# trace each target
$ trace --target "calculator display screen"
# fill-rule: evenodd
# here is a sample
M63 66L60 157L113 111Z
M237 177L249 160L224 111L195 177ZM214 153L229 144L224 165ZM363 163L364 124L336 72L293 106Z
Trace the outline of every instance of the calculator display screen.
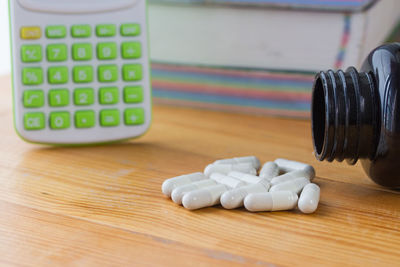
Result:
M25 8L33 11L55 13L95 13L104 12L122 9L129 7L135 4L139 0L73 0L64 1L46 0L18 0L20 5Z

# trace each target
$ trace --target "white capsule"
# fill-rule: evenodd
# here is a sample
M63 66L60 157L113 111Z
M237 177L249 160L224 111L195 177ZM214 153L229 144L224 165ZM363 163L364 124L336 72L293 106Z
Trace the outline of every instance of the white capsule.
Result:
M254 156L246 156L244 157L239 157L224 159L218 160L213 163L216 164L230 164L247 163L251 163L255 169L259 169L260 167L260 162L258 158Z
M172 199L175 203L180 204L182 203L182 199L184 195L185 194L191 191L193 191L199 189L204 188L215 185L218 183L214 180L210 179L204 179L206 180L201 180L196 182L180 186L176 188L172 191L171 196Z
M259 174L260 178L266 178L271 179L276 176L279 175L279 166L274 162L266 162L262 167Z
M189 174L179 176L165 180L162 185L162 192L169 197L170 197L173 190L178 187L187 184L197 181L207 179L207 178L203 173L199 172L195 173Z
M304 177L312 181L315 175L315 173L311 171L311 172L306 169L302 170L297 170L289 172L279 176L275 177L271 179L271 184L274 185L288 181L292 180L297 178Z
M227 209L232 209L237 208L243 206L243 202L246 196L252 193L259 193L268 192L270 185L269 181L267 179L263 179L263 180L256 184L251 184L241 187L230 190L222 194L220 201L222 206Z
M244 200L244 205L247 210L255 212L258 211L268 211L289 210L295 208L298 198L297 194L296 194L291 191L278 191L276 192L272 192L249 194Z
M291 191L297 194L299 194L306 185L310 183L309 179L308 179L304 177L299 177L301 178L298 178L281 183L274 185L270 188L270 192L283 191Z
M283 172L290 172L296 170L305 170L309 172L313 172L315 177L315 171L313 167L311 165L295 161L279 158L275 160L275 162Z
M223 184L229 187L230 188L235 188L240 187L246 185L246 183L244 182L229 176L219 173L212 173L210 176L210 178L220 184Z
M183 196L182 201L183 206L189 210L193 210L216 205L220 203L220 198L222 194L228 190L228 186L221 184L216 185L205 188L189 192Z
M256 170L251 163L240 163L236 164L211 164L207 166L204 170L204 174L209 177L212 173L216 172L218 173L227 174L232 171L239 171L255 175L257 172Z
M309 183L311 184L308 184L304 187L299 199L298 204L298 208L304 213L313 213L317 209L320 197L320 190L319 186L313 183Z
M233 171L228 173L228 176L238 179L247 183L253 184L256 183L260 182L262 179L259 177L255 175L250 174L236 171Z

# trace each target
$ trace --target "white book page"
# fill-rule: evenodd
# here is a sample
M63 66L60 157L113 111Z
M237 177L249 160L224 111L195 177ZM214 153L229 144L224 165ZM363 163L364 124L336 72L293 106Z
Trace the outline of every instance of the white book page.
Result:
M334 65L339 49L344 26L344 15L340 13L314 12L262 9L238 8L212 6L208 7L198 6L150 5L149 10L151 46L151 55L153 60L164 62L224 66L283 69L315 70L328 68Z

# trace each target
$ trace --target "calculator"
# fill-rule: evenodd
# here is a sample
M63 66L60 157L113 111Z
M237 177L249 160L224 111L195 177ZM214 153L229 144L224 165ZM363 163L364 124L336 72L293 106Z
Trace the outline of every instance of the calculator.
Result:
M17 133L26 141L37 143L74 145L112 142L140 136L146 132L151 123L151 87L150 80L147 25L147 9L146 0L9 0L10 27L12 58L12 70L14 122Z

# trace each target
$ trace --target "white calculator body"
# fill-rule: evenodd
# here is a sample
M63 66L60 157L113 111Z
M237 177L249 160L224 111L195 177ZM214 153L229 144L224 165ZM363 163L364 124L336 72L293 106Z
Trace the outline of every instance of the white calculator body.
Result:
M14 120L17 132L25 140L37 143L74 145L111 142L139 136L145 133L151 123L151 86L150 81L147 30L147 9L145 0L9 0L11 39L12 43Z

